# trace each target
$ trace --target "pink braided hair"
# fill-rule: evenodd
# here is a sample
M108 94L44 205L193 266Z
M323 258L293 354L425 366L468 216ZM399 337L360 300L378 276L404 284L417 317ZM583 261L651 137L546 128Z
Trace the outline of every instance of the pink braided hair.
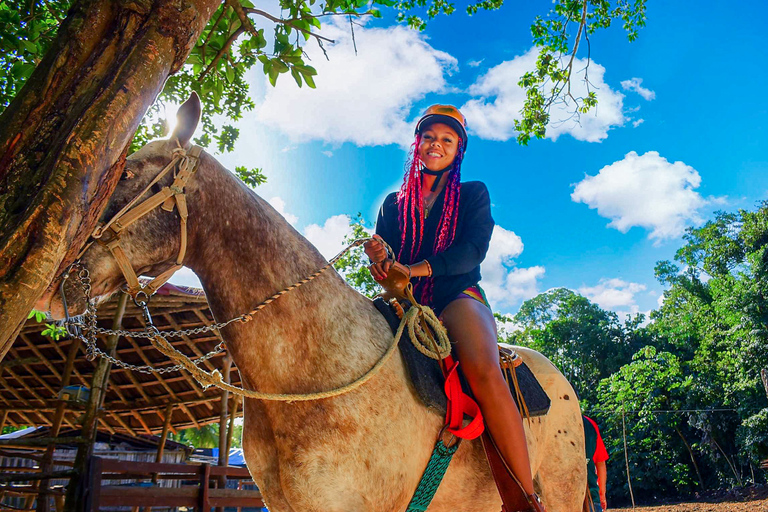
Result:
M421 140L421 135L417 134L408 159L403 183L397 195L397 199L399 214L399 225L401 233L401 244L397 259L403 262L403 252L409 231L411 235L411 249L407 263L414 263L421 248L423 237L424 211L421 184L421 170L423 165L418 155L418 150ZM460 140L452 168L449 172L449 176L445 191L444 204L433 249L434 255L443 252L453 243L455 237L458 217L460 193L461 165L465 150ZM431 303L434 280L430 277L422 280L423 284L420 301L427 304Z

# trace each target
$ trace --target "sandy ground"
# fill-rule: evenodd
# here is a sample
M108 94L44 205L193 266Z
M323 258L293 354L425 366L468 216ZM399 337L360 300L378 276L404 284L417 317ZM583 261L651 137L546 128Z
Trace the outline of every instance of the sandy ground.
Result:
M663 505L638 507L633 510L637 512L768 512L768 486L758 486L731 490L732 491L716 491L695 502L687 502ZM613 508L608 511L631 511L631 508Z
M737 501L714 503L687 503L673 504L661 506L639 507L633 509L637 512L768 512L768 498L742 502ZM631 507L622 509L609 508L607 512L616 511L632 511Z

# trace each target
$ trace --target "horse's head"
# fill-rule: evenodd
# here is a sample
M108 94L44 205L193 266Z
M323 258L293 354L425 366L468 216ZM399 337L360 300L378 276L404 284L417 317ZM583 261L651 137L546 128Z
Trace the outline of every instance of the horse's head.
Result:
M127 158L123 174L100 220L99 226L108 225L112 219L134 200L136 205L167 187L173 188L174 174L179 173L177 164L153 185L152 181L178 156L178 148L190 149L189 142L199 121L201 109L199 97L194 93L180 108L177 115L177 127L169 139L150 142ZM156 276L175 265L181 244L181 230L179 209L173 199L166 204L171 212L159 205L131 224L119 230L119 244L136 275ZM90 239L90 244L80 259L83 268L87 269L91 284L90 297L97 300L107 297L126 283L126 279L116 259L105 244L113 233L107 230L100 240ZM64 290L70 315L79 314L85 310L85 296L76 271L64 283ZM38 302L37 308L50 311L54 318L61 318L65 315L59 288L60 278L52 290ZM189 186L184 188L185 193L194 187L194 176Z

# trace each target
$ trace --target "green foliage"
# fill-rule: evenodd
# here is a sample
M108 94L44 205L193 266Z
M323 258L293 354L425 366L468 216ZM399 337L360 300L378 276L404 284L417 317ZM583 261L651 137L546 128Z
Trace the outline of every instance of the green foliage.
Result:
M524 303L513 321L523 329L509 335L507 341L533 347L548 355L580 392L583 409L598 422L612 459L623 458L624 431L634 493L647 501L754 481L765 482L765 475L756 468L768 455L768 409L759 371L768 367L768 202L762 202L755 211L721 212L702 227L688 230L673 261L661 261L656 266L657 279L667 286L662 306L651 314L652 323L643 328L640 316L620 323L614 313L607 312L570 290L554 289ZM628 499L627 476L622 463L609 464L608 501Z
M219 423L212 423L198 428L189 428L181 430L176 434L169 433L169 438L177 442L191 446L195 448L214 448L218 447L219 441Z
M59 25L63 19L71 4L69 0L34 1L26 0L0 1L0 113L7 106L29 77L48 49L56 34Z
M568 289L558 287L523 303L513 321L523 328L502 341L531 347L547 356L569 380L578 392L582 401L591 404L596 403L596 393L599 382L616 371L631 358L635 351L647 343L648 334L643 328L636 328L643 318L631 318L623 325L615 313L604 310L584 297Z
M620 453L622 449L622 433L626 427L630 471L634 493L648 497L663 497L667 489L674 489L678 494L692 491L696 477L682 439L685 418L680 414L661 412L682 410L688 402L688 395L693 385L693 377L686 372L683 364L678 357L669 352L661 352L652 346L645 346L632 357L632 362L623 366L599 385L597 402L600 408L614 414L602 414L601 429L611 452ZM617 478L615 474L612 483L624 487L627 479Z
M66 338L68 334L65 327L50 323L45 323L45 329L41 331L41 334L48 337L54 341ZM37 310L32 310L27 317L29 319L34 318L38 323L42 323L47 317L45 313Z
M373 298L382 290L373 278L368 269L368 259L362 247L358 247L353 249L346 254L336 263L335 268L344 278L348 283L361 293L369 298ZM352 229L352 233L344 238L345 247L357 239L370 237L371 233L364 228L364 222L359 212L356 217L349 222Z
M254 188L268 181L261 168L253 168L249 169L244 166L237 166L235 169L235 173L247 186Z
M575 117L585 114L597 105L597 97L589 81L588 66L583 71L583 79L587 87L587 96L577 96L572 93L571 84L576 75L574 62L585 41L589 60L589 36L599 29L608 29L615 20L620 20L630 42L638 38L638 30L646 24L646 0L635 0L631 2L624 0L555 0L555 5L546 17L537 17L531 27L534 45L539 51L535 69L524 74L517 84L525 91L526 97L521 117L515 120L515 128L518 133L517 140L522 145L527 145L532 137L544 139L552 105L566 104ZM503 0L484 0L479 4L489 4L493 9Z

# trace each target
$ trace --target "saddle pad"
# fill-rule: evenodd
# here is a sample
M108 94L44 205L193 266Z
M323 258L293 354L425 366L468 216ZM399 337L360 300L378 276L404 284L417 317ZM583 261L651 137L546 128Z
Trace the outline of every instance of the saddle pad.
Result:
M447 398L444 391L444 379L437 361L421 354L412 344L406 330L399 343L399 348L412 383L420 399L426 406L435 410L444 416L447 409ZM532 417L545 415L548 411L550 406L550 399L524 361L516 370L516 375L525 402ZM378 296L373 302L375 306L388 322L393 332L397 331L400 321L391 306ZM462 387L467 394L472 395L471 391L463 375L459 371ZM517 404L517 397L510 381L510 391Z

